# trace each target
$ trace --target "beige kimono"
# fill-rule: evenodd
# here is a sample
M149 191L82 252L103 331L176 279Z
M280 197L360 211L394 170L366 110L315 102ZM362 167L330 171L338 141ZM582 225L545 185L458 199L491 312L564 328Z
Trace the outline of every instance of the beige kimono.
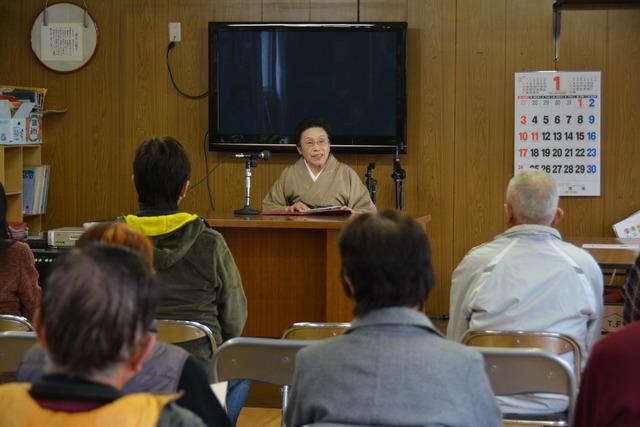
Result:
M366 188L354 170L347 165L337 161L334 156L330 155L325 166L317 180L313 181L302 157L294 164L284 169L280 176L264 199L262 205L263 210L268 211L282 210L300 201L311 208L334 205L346 206L352 208L356 212L376 212L376 207L372 202Z

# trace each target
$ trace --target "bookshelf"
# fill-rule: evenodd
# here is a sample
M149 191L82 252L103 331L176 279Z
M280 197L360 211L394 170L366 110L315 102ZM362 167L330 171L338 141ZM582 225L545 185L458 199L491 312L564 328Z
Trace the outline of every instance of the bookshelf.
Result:
M29 144L25 145L0 145L0 178L5 188L8 206L7 218L9 222L27 222L30 234L41 231L42 229L42 215L33 215L23 216L22 210L23 202L22 192L23 190L22 174L24 165L41 165L41 144Z

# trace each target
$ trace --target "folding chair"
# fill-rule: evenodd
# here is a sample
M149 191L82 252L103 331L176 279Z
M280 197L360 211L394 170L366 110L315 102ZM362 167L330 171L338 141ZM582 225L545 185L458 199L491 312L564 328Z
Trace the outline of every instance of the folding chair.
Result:
M568 363L557 355L542 350L531 348L502 348L480 347L477 349L484 355L486 373L496 396L505 396L524 393L539 392L547 392L567 395L569 399L568 409L564 413L545 415L511 414L503 414L504 424L521 424L547 426L571 426L577 392L575 377L571 368Z
M28 332L34 330L32 326L26 318L21 316L7 315L0 315L0 332L11 331L19 331Z
M2 373L2 382L15 381L15 373L26 352L33 346L37 344L36 332L10 331L8 332L0 332L0 373Z
M483 347L529 348L537 348L557 355L561 355L569 352L573 352L574 364L574 373L577 386L580 382L580 377L582 356L580 346L574 339L569 336L561 334L548 332L510 331L469 331L461 338L464 345Z
M204 337L207 337L211 348L211 354L214 354L217 348L214 336L209 327L196 321L173 320L159 319L156 320L158 328L158 338L161 342L169 344L175 344L190 341Z
M349 329L351 325L350 323L324 322L297 322L290 325L284 332L281 339L317 340L320 340L329 338L344 334ZM289 391L289 386L284 384L281 388L283 401L282 406L286 407Z
M344 334L344 332L350 328L351 324L347 323L317 322L296 322L289 326L284 332L282 336L283 339L309 339L316 340L328 338Z
M237 379L248 379L280 386L291 385L293 378L296 355L300 349L317 342L312 340L285 340L265 338L257 338L237 337L229 340L222 344L214 355L213 364L213 376L214 382L227 381ZM284 426L284 414L286 410L287 399L286 392L283 390L282 426Z

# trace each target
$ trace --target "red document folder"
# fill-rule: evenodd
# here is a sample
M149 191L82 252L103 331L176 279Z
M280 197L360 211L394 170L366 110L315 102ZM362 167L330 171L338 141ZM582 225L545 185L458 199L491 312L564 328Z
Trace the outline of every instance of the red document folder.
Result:
M279 211L262 211L261 215L284 215L288 216L299 215L347 215L351 214L351 210L347 207L341 206L327 206L317 208L309 209L305 211L297 212L288 212L283 210Z

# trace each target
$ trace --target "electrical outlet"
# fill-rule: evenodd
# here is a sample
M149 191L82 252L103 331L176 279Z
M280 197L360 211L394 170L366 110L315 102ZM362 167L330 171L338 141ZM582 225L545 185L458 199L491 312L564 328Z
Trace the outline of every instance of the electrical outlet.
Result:
M179 22L170 22L169 25L169 42L180 42L181 40L181 23Z

